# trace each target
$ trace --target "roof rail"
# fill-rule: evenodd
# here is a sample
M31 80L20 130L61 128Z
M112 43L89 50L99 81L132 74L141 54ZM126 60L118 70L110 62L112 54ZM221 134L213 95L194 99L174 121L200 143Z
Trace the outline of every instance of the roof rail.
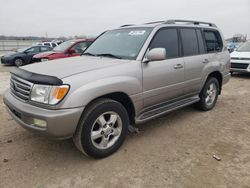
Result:
M124 25L119 26L121 27L133 26L135 24L126 24Z
M152 22L144 23L145 24L153 24L160 23L164 23L166 21L156 21Z
M177 22L190 23L195 24L193 25L198 25L205 24L210 26L211 27L217 27L215 24L207 22L196 21L190 20L168 20L163 23L168 24L176 24Z

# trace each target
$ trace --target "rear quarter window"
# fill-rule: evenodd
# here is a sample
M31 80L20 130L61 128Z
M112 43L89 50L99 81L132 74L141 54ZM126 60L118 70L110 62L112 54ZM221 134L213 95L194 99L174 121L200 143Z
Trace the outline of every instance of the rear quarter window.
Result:
M222 39L218 31L212 30L204 30L204 35L207 51L209 53L219 52L222 51L223 45Z

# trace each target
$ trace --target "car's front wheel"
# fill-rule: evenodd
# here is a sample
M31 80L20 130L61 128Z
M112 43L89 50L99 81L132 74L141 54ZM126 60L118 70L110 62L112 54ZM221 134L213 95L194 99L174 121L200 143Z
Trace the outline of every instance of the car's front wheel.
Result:
M23 65L24 63L23 59L19 58L17 58L14 60L14 64L18 67Z
M220 89L218 80L214 77L209 77L204 86L201 92L200 93L200 101L198 103L198 107L202 110L207 111L212 109L215 105L216 104L219 93L219 89Z
M73 138L75 144L80 151L92 157L97 158L102 158L112 154L121 146L127 134L129 122L129 118L126 110L123 105L116 101L109 99L99 99L89 106L85 111L80 121L75 134Z

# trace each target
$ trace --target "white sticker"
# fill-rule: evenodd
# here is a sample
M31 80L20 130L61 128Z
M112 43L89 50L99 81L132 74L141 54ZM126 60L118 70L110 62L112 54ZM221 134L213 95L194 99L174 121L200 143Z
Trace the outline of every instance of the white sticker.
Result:
M136 31L131 31L130 30L129 35L144 35L146 31L144 30L138 30Z

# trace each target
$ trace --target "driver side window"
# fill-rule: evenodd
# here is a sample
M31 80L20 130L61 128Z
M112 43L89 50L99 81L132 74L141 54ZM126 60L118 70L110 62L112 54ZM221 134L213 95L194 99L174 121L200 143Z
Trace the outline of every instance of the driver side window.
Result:
M39 51L39 47L32 47L27 50L25 51L28 53L38 53Z
M179 52L178 39L177 29L173 28L162 28L164 29L160 29L155 35L150 44L149 49L158 48L165 48L166 50L167 59L173 58L177 58L179 56Z
M81 53L86 49L87 45L87 43L85 42L81 42L77 44L73 47L72 48L75 52L76 53Z

